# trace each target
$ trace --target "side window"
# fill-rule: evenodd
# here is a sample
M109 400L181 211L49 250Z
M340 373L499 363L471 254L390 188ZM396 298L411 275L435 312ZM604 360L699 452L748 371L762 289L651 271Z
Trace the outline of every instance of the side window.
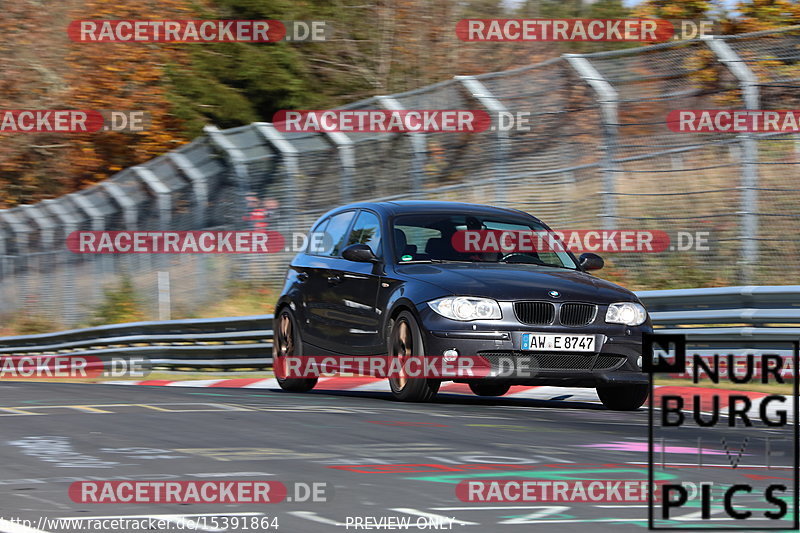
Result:
M327 245L324 250L321 250L319 255L330 256L338 256L344 247L345 235L349 227L354 215L353 211L343 212L330 218L330 221L325 229Z
M359 243L368 245L376 255L380 255L380 242L381 238L380 225L380 220L374 213L367 211L362 211L359 215L350 233L347 241L347 245Z
M320 232L324 231L327 225L330 221L330 218L326 218L326 219L319 221L311 230L312 234L314 232Z
M406 243L402 250L397 248L396 253L397 259L404 255L411 255L413 259L427 258L428 243L434 240L441 238L442 234L439 230L417 226L413 226L395 225L395 229L404 232Z
M330 221L330 218L326 218L317 223L310 231L307 236L306 249L306 253L316 255L324 253L330 246L325 243L330 242L324 239L326 235L325 231Z

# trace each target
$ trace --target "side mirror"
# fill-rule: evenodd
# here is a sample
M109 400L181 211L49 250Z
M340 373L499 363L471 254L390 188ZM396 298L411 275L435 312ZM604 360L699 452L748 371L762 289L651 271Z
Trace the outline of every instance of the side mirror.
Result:
M365 262L374 263L380 261L367 244L357 243L346 247L342 252L342 257L347 260L355 262Z
M589 271L602 269L604 266L604 260L598 254L587 252L580 255L579 260L580 267L585 271Z

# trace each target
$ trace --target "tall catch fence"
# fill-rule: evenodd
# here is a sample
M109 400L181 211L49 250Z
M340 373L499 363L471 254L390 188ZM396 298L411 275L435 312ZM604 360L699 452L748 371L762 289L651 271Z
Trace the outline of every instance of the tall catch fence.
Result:
M258 255L146 254L96 255L71 253L65 246L66 236L75 230L138 230L251 229L261 227L291 235L307 231L315 218L332 207L352 201L383 199L457 200L518 208L533 213L557 229L626 229L666 231L674 239L679 232L708 231L708 250L668 250L662 253L609 254L607 276L638 289L731 284L797 284L795 264L800 252L800 138L797 134L763 134L675 133L667 127L667 113L677 109L800 109L800 25L782 30L660 44L646 47L582 55L570 54L516 70L461 77L405 93L371 98L344 107L352 109L481 109L490 112L528 113L528 131L496 129L480 133L282 133L266 122L225 130L207 126L205 135L182 147L85 190L34 205L0 211L0 316L31 314L72 326L82 324L103 297L103 288L129 276L152 318L158 318L158 272L169 272L171 304L175 314L189 314L220 298L235 280L259 281L280 287L291 252Z

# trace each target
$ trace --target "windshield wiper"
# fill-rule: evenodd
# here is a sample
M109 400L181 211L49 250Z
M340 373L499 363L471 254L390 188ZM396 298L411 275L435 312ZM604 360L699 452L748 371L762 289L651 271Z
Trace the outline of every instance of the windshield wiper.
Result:
M540 266L544 267L553 268L558 268L570 270L575 270L575 269L561 265L557 265L553 264L536 262L522 262L516 261L512 262L506 261L498 261L498 263L503 264L519 264Z
M454 260L444 259L419 259L415 260L405 261L400 261L399 264L429 263L434 263L438 264L445 263L479 263L480 261Z

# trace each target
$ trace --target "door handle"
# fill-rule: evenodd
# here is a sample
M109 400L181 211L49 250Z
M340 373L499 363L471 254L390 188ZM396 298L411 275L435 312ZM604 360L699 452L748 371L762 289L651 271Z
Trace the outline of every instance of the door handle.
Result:
M341 282L342 281L342 277L338 274L334 274L327 277L327 281L331 284L337 284Z
M308 273L302 272L301 272L297 274L296 278L299 282L303 282L307 281L309 277Z

